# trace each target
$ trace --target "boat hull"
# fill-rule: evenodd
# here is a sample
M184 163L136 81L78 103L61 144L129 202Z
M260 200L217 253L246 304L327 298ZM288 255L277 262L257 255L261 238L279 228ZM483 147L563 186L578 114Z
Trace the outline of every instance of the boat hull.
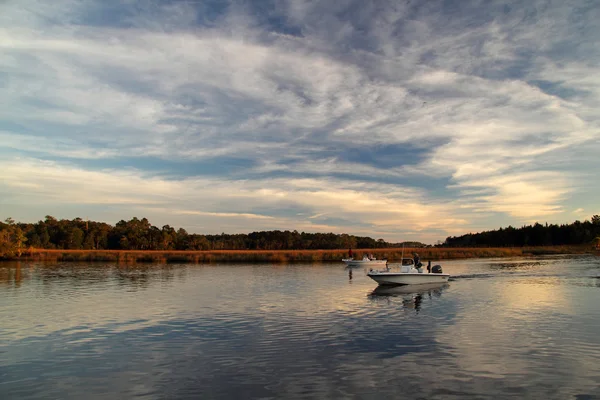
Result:
M450 275L448 274L426 273L408 273L386 272L370 272L366 274L380 285L411 285L428 284L448 282Z
M386 266L387 264L387 260L383 259L384 260L341 260L345 262L348 267L371 267Z

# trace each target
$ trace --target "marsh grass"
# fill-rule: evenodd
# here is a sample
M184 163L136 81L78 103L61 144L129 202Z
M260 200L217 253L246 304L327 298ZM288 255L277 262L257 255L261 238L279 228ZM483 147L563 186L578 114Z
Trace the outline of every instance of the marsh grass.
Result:
M279 251L261 250L223 250L201 251L143 251L121 250L54 250L29 248L20 258L21 260L60 261L136 263L199 263L203 264L212 263L255 263L340 262L349 255L346 249L330 250L283 250ZM411 257L414 252L419 253L421 261L436 260L502 257L513 257L533 255L558 254L574 254L590 252L589 246L548 246L546 247L501 248L404 248L404 257ZM354 258L362 258L363 254L369 253L380 259L387 258L390 263L399 262L403 254L401 248L387 248L385 249L359 249L354 251Z

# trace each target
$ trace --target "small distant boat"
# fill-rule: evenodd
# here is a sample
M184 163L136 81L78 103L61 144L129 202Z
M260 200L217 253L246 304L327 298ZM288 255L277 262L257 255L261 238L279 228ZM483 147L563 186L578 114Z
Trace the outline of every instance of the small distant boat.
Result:
M450 274L442 273L442 268L438 265L432 266L432 273L423 272L422 268L415 268L414 263L412 259L402 259L402 262L399 271L393 271L388 267L382 270L370 269L367 275L374 280L380 285L411 285L426 284L443 283L449 280Z
M379 260L374 257L370 257L365 254L361 260L355 260L354 258L342 259L342 260L346 265L348 267L366 267L383 266L387 266L387 259L383 259Z

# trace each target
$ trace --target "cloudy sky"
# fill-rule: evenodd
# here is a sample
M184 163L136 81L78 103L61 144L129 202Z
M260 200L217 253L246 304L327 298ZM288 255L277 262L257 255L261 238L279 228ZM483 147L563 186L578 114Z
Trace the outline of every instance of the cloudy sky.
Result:
M599 212L600 94L600 8L596 1L458 1L156 0L10 0L0 2L0 215L31 223L49 214L59 218L81 217L113 223L133 217L147 217L154 225L168 224L198 233L241 233L273 229L365 235L390 241L419 240L431 243L451 235L535 222L571 222Z

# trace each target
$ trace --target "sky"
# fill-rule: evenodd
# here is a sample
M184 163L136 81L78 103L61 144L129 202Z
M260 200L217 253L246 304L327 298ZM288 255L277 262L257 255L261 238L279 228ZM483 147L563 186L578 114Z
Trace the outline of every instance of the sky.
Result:
M147 217L153 225L182 227L191 233L246 233L263 230L347 233L395 242L413 240L434 243L449 236L532 223L568 223L600 213L600 8L596 1L453 1L161 0L8 0L0 3L0 217L31 223L50 215L59 218L86 218L113 224L120 220Z

